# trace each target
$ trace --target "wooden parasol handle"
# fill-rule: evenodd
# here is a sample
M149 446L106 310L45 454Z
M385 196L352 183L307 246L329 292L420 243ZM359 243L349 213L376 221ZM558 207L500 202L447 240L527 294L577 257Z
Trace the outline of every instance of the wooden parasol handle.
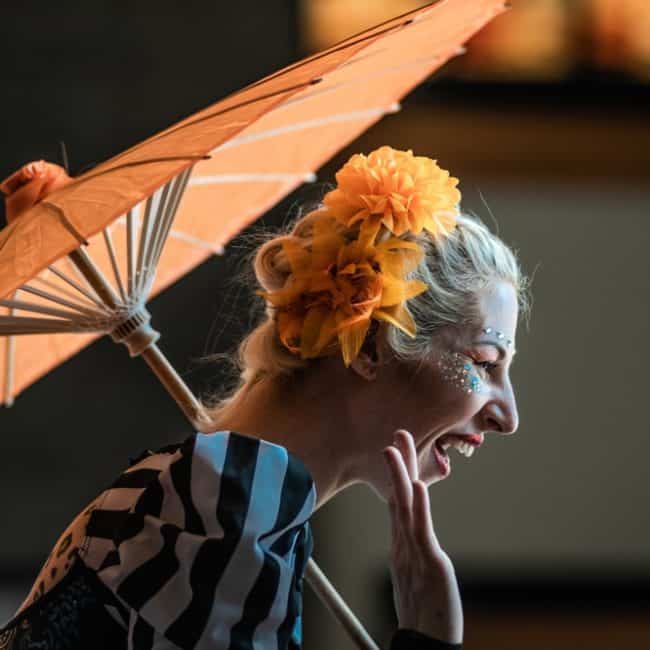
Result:
M378 646L370 636L359 620L341 597L314 560L310 558L306 566L305 577L311 587L320 599L337 619L356 645L363 650L380 650Z

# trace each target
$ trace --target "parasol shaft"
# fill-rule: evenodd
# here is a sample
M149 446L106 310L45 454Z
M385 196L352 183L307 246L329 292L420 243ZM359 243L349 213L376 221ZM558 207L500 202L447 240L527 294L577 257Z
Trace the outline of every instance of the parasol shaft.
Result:
M199 431L207 432L206 425L209 425L209 419L203 407L154 342L140 354L156 375L168 392L174 399L193 426Z
M305 577L311 587L320 599L338 620L356 645L363 650L380 650L377 645L351 610L312 558L310 558L306 566Z
M82 248L79 248L69 253L69 258L82 274L104 303L111 309L115 309L120 305L120 300L118 296L99 270Z

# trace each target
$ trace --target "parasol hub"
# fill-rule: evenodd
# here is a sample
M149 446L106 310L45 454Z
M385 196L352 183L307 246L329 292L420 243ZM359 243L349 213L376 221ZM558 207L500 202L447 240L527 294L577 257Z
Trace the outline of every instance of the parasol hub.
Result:
M135 357L140 355L160 338L160 333L153 329L150 323L151 316L144 306L141 306L135 313L131 314L129 318L116 327L110 334L111 338L117 343L122 343L127 346L131 357Z

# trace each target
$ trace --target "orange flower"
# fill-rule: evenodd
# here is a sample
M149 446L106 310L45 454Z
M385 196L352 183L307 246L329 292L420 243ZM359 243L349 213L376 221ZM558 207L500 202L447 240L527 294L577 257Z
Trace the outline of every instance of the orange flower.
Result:
M415 269L424 256L424 250L416 243L393 237L374 246L365 245L358 240L347 242L334 218L325 215L314 221L311 251L307 250L298 240L286 240L282 245L292 271L283 288L273 292L256 291L278 309L277 324L281 341L291 352L300 353L303 359L321 356L334 349L338 340L346 367L357 357L372 318L388 321L415 337L415 324L404 302L426 290L428 285L417 280L405 280L404 275Z
M455 188L459 181L437 165L436 161L426 157L414 156L411 150L405 151L396 150L388 146L382 146L366 156L362 154L354 154L336 175L338 187L325 195L323 201L337 220L348 227L361 220L359 239L364 246L372 244L382 224L397 237L408 231L418 235L424 227L435 237L449 233L455 227L461 193Z

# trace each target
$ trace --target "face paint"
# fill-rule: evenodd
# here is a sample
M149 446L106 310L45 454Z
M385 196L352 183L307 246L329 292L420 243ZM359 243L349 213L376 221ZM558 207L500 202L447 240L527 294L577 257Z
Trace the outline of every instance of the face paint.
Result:
M500 331L496 331L496 335L497 337L500 341L504 339L505 337L504 333ZM489 327L482 329L483 333L490 334L493 330L493 328ZM512 343L512 339L507 339L506 344L509 348L510 347Z
M469 362L465 361L462 355L457 352L452 352L444 351L439 360L438 365L442 372L442 377L468 394L481 392L482 388L481 381L477 374L473 372L472 366Z

